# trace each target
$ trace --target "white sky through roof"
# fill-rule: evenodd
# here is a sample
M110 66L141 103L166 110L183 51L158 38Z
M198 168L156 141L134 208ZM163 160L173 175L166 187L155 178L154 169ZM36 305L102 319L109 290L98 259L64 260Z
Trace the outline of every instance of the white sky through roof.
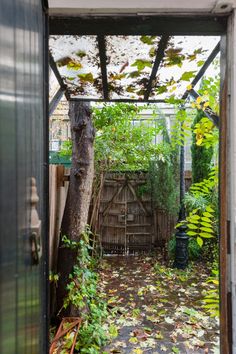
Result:
M106 66L109 95L109 99L126 99L143 100L145 91L148 83L160 39L160 36L119 36L105 36L107 64ZM90 99L98 100L103 98L102 74L97 40L96 36L65 36L50 36L49 46L51 53L66 86L71 98ZM181 98L190 82L191 82L221 38L218 36L172 36L169 41L166 49L164 57L160 65L150 93L150 99L160 100L167 99L174 95L177 98ZM208 69L208 75L213 76L218 74L212 64L210 69Z

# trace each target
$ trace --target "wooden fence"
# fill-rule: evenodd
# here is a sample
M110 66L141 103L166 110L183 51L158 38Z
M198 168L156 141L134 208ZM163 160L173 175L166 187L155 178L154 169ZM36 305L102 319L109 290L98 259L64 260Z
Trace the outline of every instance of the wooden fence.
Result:
M49 239L49 268L52 272L56 270L57 258L59 243L61 223L65 207L65 205L68 189L69 181L69 169L67 169L61 165L50 165L49 172L49 204L50 216Z
M105 178L107 179L102 192L101 201L98 212L99 224L98 232L106 252L111 251L111 253L123 253L124 248L127 252L127 248L132 249L143 247L149 249L153 247L162 248L173 234L175 230L174 228L178 217L169 215L163 210L158 209L154 211L150 209L150 198L140 198L136 190L136 186L142 185L145 181L144 175L139 175L137 181L131 180L126 180L120 173L118 179L110 174ZM49 175L50 177L50 197L49 201L50 207L49 257L49 266L52 271L56 270L59 241L61 224L68 190L69 172L70 170L61 165L50 165ZM188 173L186 176L186 187L188 188L191 181L191 177ZM103 214L106 207L109 213L106 212L105 219ZM118 246L115 244L117 239L120 239ZM121 233L125 230L125 236ZM110 219L106 219L109 215ZM123 239L126 240L124 244Z
M156 209L154 212L154 224L156 236L156 243L157 247L163 247L163 244L167 242L174 233L175 231L175 226L177 222L177 216L174 216L169 214L164 210L160 209Z

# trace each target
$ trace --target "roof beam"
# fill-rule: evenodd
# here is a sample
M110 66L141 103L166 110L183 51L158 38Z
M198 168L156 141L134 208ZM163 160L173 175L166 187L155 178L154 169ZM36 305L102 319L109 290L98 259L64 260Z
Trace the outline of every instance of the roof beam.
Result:
M49 104L49 117L51 117L51 116L54 112L58 105L65 91L66 90L64 90L60 87L52 99Z
M103 90L103 95L105 100L108 100L109 98L109 94L107 76L107 63L106 50L105 37L100 35L97 36L97 37L99 52L100 61L101 69L102 80Z
M214 123L217 128L219 128L219 122L220 120L218 115L209 107L204 108L204 102L202 103L200 103L202 109L206 116ZM193 89L189 91L190 96L194 98L196 101L196 99L201 96Z
M164 35L163 35L160 40L157 50L156 57L153 65L152 70L149 81L147 85L146 91L144 95L144 99L147 100L148 100L149 97L153 86L153 81L155 80L157 72L159 68L160 64L163 59L165 50L167 46L169 38L171 37Z
M204 64L199 71L195 77L192 81L191 84L192 88L194 88L198 82L203 76L210 65L216 57L217 55L220 51L220 41L215 47L207 59ZM189 93L189 92L187 89L182 97L182 99L186 99Z
M49 54L49 63L52 70L60 86L61 90L65 93L65 97L66 97L68 101L70 98L69 94L67 90L67 86L65 85L61 76L59 72L56 64L50 52Z
M226 33L227 25L227 17L222 16L218 17L212 15L206 16L172 16L168 15L164 16L158 15L135 15L113 16L102 16L95 15L73 16L53 16L49 17L49 26L50 34L55 35L161 35L219 35Z
M76 101L93 102L119 102L136 103L166 103L166 100L162 99L150 99L147 101L143 99L106 99L87 98L80 98L74 97L76 98L71 97L70 100L71 101Z

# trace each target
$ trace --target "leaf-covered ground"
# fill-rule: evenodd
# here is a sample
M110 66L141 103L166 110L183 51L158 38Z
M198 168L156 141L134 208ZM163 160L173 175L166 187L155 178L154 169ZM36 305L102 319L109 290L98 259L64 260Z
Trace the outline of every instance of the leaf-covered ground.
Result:
M100 286L106 296L110 310L115 316L110 316L107 320L113 339L100 353L129 353L133 354L152 353L219 353L218 345L219 337L219 324L217 319L210 317L206 310L202 308L203 291L215 286L206 282L209 272L203 264L196 264L186 271L180 271L168 268L152 258L148 257L129 257L106 257L103 261L100 272L101 280Z

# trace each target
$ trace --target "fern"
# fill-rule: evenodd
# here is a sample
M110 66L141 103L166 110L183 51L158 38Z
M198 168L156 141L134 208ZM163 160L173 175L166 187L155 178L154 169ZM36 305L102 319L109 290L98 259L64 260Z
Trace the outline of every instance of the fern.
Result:
M177 225L177 228L180 224L184 223L187 225L188 229L187 233L190 237L194 237L199 246L202 247L205 239L216 238L218 221L217 223L217 207L212 201L216 192L218 181L218 171L215 167L210 173L208 179L205 179L201 182L195 183L190 187L190 191L187 195L185 202L189 210L189 214L186 220Z
M214 269L213 271L212 269L212 275L208 278L207 282L212 284L212 287L204 292L203 306L202 307L208 311L211 317L219 317L219 310L220 312L219 305L220 304L219 297L219 273L218 269Z

